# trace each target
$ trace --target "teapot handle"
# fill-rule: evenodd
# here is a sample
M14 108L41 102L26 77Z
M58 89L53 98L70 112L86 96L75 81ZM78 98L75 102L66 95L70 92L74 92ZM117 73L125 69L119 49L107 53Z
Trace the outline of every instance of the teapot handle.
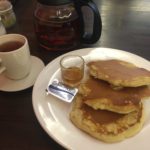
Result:
M95 3L91 0L76 0L77 1L74 3L79 3L76 6L81 21L82 29L84 29L85 24L84 22L83 15L81 11L81 7L83 6L87 6L88 7L92 10L94 15L93 24L93 33L84 33L84 30L82 30L83 34L82 32L82 36L81 38L82 42L88 44L92 44L99 40L100 36L101 36L102 24L101 17L98 9Z

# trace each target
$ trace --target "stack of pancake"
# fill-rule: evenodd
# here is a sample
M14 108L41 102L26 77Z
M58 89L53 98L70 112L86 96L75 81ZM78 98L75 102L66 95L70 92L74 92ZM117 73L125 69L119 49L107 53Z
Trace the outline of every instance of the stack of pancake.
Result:
M105 142L117 142L134 135L140 131L144 123L144 116L143 112L144 110L142 102L143 99L150 97L150 87L149 89L150 81L150 71L136 66L131 63L119 60L114 59L112 60L101 60L89 62L87 65L88 67L89 78L85 82L80 85L78 94L75 98L72 109L70 113L70 118L73 123L79 128L94 137Z

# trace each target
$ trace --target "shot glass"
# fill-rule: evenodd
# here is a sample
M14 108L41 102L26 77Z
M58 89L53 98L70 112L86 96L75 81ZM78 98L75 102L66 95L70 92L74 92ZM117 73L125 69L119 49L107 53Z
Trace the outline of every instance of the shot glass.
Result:
M79 85L84 76L84 64L85 64L84 60L81 56L75 55L67 55L63 57L62 57L60 61L61 74L62 80L64 84L69 86L71 87L75 87Z

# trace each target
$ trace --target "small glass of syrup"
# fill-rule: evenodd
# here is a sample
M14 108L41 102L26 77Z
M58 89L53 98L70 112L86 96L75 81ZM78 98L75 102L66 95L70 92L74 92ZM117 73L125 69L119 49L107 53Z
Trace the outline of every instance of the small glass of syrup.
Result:
M65 84L71 87L75 87L78 86L83 78L84 74L84 63L85 63L83 58L81 56L75 55L67 55L63 57L62 57L60 61L61 72L61 76L64 83Z

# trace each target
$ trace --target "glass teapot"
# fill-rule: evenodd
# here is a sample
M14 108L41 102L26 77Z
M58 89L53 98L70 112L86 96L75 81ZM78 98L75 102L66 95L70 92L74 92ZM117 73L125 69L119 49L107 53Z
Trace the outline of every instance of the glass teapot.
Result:
M82 43L84 43L91 44L96 42L96 41L100 39L102 26L101 19L98 9L94 3L90 0L37 0L37 4L34 13L34 23L35 31L39 45L45 49L54 51L61 50L70 50L75 48ZM84 14L82 10L83 5L84 6L85 6L92 10L93 14L93 26L92 33L87 33L85 30L86 22L85 24Z

